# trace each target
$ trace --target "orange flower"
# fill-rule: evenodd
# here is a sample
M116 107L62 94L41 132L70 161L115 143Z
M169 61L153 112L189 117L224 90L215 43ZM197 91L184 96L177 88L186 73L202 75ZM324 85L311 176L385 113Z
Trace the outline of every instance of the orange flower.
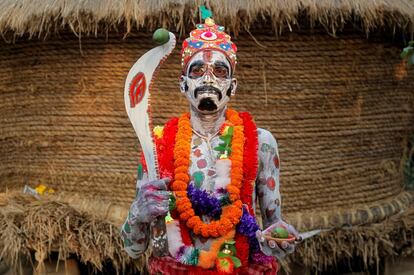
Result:
M222 214L219 220L208 223L202 222L201 218L195 215L195 214L186 192L190 178L188 174L188 168L190 161L192 131L188 113L180 117L178 123L178 131L176 135L176 142L174 148L174 170L175 172L174 181L171 186L176 196L176 204L180 219L185 222L188 227L196 234L206 237L214 237L223 236L229 233L238 223L242 214L242 205L240 199L240 189L243 178L243 167L244 133L243 121L236 111L229 109L226 114L229 121L228 125L234 125L233 137L231 145L232 151L230 155L230 159L232 163L230 177L230 183L227 188L232 204L223 208Z
M202 268L206 269L214 267L218 252L219 252L220 248L225 241L228 241L233 239L235 235L235 229L231 230L227 233L213 242L212 243L210 247L210 250L208 251L201 250L199 256L198 266L202 267Z

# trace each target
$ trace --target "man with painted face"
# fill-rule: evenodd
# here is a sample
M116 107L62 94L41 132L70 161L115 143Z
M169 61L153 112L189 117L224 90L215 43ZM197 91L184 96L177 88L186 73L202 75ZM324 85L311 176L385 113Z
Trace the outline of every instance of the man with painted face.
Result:
M202 273L217 274L218 272L232 274L276 274L278 267L276 260L294 251L294 240L300 237L295 229L281 219L281 201L279 191L279 160L277 142L270 132L257 127L248 113L238 112L227 107L227 103L236 92L237 82L234 76L237 49L222 26L218 26L211 18L207 18L204 24L200 24L183 43L182 56L182 75L180 79L180 89L189 101L190 111L177 118L173 118L162 128L157 128L155 133L161 180L148 182L146 173L138 173L137 194L121 232L126 250L131 257L137 257L147 249L149 238L149 224L158 217L171 213L166 224L170 257L150 258L149 269L151 273L172 274ZM255 216L256 202L258 201L261 215Z

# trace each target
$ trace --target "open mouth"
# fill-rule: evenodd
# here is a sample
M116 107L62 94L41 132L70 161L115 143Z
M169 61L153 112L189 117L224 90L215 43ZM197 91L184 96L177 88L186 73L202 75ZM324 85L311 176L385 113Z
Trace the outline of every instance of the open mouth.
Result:
M202 111L214 111L218 108L215 102L209 97L206 97L201 99L199 105L198 104L198 109Z

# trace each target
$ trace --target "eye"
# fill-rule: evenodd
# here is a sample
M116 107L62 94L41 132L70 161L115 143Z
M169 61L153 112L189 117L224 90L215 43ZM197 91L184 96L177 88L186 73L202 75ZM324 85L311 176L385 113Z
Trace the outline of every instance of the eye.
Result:
M203 75L205 71L205 68L202 66L193 66L190 71L190 76L195 77L199 77Z
M222 78L227 78L228 76L228 69L224 66L215 66L213 71L215 76Z

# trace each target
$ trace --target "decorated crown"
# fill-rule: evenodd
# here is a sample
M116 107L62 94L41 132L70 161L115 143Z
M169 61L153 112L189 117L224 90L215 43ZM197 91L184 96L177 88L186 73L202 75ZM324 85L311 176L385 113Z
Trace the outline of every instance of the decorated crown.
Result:
M214 21L211 17L211 12L202 5L201 10L203 19L205 19L205 24L197 24L195 30L191 31L190 35L191 36L184 40L182 47L182 64L183 70L185 70L188 62L194 54L200 51L208 49L217 50L223 52L227 57L234 71L237 60L236 54L237 48L235 44L231 40L231 36L224 32L224 27L222 26L216 25Z

